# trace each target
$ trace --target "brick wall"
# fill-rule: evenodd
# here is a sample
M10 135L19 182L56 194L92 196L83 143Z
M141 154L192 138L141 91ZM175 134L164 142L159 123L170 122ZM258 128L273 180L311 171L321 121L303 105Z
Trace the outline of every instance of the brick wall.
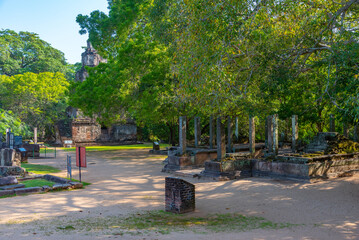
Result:
M195 186L192 184L182 179L173 177L166 177L165 182L165 205L166 203L165 209L167 212L180 213L184 213L194 211L195 207Z

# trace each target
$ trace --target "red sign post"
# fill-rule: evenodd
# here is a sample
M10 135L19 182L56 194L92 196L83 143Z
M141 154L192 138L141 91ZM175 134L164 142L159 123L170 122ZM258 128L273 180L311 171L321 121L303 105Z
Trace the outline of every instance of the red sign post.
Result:
M79 179L81 183L81 167L87 167L86 158L86 148L84 147L76 147L76 166L79 167Z

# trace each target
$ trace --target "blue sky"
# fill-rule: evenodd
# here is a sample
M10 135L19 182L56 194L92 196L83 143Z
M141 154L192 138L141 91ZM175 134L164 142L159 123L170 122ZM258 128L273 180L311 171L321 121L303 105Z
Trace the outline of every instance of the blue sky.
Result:
M65 56L69 63L81 62L82 46L86 46L87 35L81 35L78 33L80 29L75 17L79 14L87 15L94 10L99 10L108 13L107 4L107 0L0 0L0 29L10 29L17 32L21 31L25 31L37 33L39 37L49 43L55 48L65 53Z

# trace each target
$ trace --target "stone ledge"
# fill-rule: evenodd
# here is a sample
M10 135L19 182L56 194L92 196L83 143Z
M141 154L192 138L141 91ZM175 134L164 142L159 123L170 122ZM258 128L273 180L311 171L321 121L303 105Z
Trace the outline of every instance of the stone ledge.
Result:
M14 189L14 193L18 195L18 194L22 194L37 193L42 191L42 187L32 187L28 188L22 188Z

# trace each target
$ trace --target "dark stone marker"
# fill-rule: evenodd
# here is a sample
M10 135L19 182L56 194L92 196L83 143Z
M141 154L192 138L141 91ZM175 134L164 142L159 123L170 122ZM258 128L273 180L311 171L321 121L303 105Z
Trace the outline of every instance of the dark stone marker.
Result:
M180 147L179 151L180 155L182 155L186 153L186 116L181 116L183 117L179 117L179 147Z
M255 152L255 118L252 116L250 116L249 119L249 150L251 154L254 154Z
M213 149L215 144L215 138L214 134L215 132L214 128L215 126L213 116L211 116L209 121L210 137L209 143L210 145L210 149Z
M218 116L216 125L217 131L216 130L217 140L217 160L220 160L224 158L226 154L225 137L224 131L224 127L221 121L221 117L219 117Z
M292 118L292 147L291 145L292 149L292 152L296 152L296 146L298 139L298 117L297 115L293 115Z
M331 114L330 117L330 132L335 132L335 119L333 114Z
M227 121L227 149L226 149L228 153L231 153L233 148L233 125L232 120L230 116L228 116Z
M200 117L195 117L194 120L195 136L195 147L197 148L200 144L201 132Z
M165 209L167 212L178 213L182 213L191 212L195 210L195 186L192 184L182 179L173 177L165 177Z
M153 142L153 150L155 151L159 151L160 149L160 144L157 142Z

